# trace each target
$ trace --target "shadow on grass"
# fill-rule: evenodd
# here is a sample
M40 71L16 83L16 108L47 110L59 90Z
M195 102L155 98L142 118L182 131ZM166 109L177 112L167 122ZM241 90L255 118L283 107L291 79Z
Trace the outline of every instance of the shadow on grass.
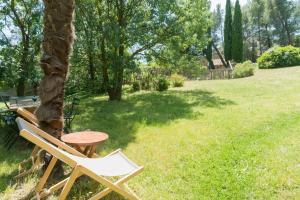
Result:
M75 118L74 127L79 130L89 129L107 132L111 138L105 146L108 150L119 148L125 148L129 143L134 142L139 126L162 126L180 119L197 119L202 115L201 110L205 108L209 108L222 109L224 106L236 104L233 101L219 97L209 91L197 90L191 91L177 91L142 93L132 94L126 97L123 101L117 102L109 102L103 99L89 97L81 101L81 113ZM17 169L16 165L25 158L29 156L31 148L27 148L22 142L18 142L9 152L0 144L0 192L3 192L9 185L13 176L17 174ZM96 185L92 181L89 185L85 181L86 189L80 184L73 190L73 194L79 191L91 191L91 185ZM123 199L114 193L105 199ZM83 195L79 192L79 196Z
M3 145L4 142L2 138L0 140L0 188L0 192L3 192L11 183L13 184L17 181L13 180L13 178L18 172L18 163L19 163L27 157L28 157L30 153L30 149L32 149L32 147L28 147L28 144L21 140L22 141L17 141L13 147L9 150L6 149ZM0 127L0 132L2 132L6 130Z
M101 99L89 99L82 102L80 115L76 118L75 122L77 130L83 130L87 129L107 132L109 134L110 138L105 147L111 149L127 147L127 144L135 140L135 135L139 126L144 125L159 126L164 125L179 119L195 119L202 115L201 108L209 107L213 108L222 109L223 106L236 104L233 101L225 99L215 95L211 92L202 90L184 91L174 91L161 92L141 93L130 95L120 102L111 102Z

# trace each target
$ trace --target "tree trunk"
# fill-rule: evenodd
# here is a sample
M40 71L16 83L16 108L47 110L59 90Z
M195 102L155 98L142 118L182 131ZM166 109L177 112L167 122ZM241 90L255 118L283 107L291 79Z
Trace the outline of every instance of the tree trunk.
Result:
M26 80L28 76L28 65L29 47L29 38L26 34L22 42L23 44L23 48L21 62L21 69L20 78L18 79L17 88L17 96L25 96L25 88Z
M253 36L252 39L252 47L251 56L251 60L254 64L256 61L255 48L255 42Z
M268 27L268 23L267 25L266 23L265 28L267 35L267 42L268 48L271 48L272 46L272 42L269 32Z
M105 39L103 35L103 38L101 40L101 52L102 68L103 85L104 90L109 93L109 83L108 68L108 64L106 56L105 45Z
M64 88L69 66L69 57L72 51L72 47L74 38L74 28L72 23L73 19L75 3L74 0L44 0L45 9L44 12L44 38L42 44L42 57L40 61L40 65L44 73L44 76L40 84L39 93L41 104L37 110L36 115L39 121L40 127L48 133L58 138L59 138L63 132L63 110Z
M292 40L290 30L288 26L288 22L283 23L285 24L285 28L287 36L288 44L288 45L292 45Z
M24 23L18 13L16 8L15 1L13 0L11 0L10 8L15 18L14 19L12 18L16 23L21 32L22 40L22 47L20 64L21 74L20 72L20 77L17 81L17 96L24 96L25 94L25 88L26 80L28 76L28 66L29 46L29 39L30 41L29 32L29 27L25 27ZM25 31L27 30L28 32Z
M217 53L224 67L227 68L228 66L220 51L218 49L214 42L212 40L212 45L215 50Z
M260 54L261 56L263 52L262 47L262 43L261 32L261 28L259 24L259 28L258 26L259 30L258 29L259 34L259 46Z
M18 81L17 86L17 96L25 96L25 82L24 78L20 78Z
M89 50L90 51L86 54L88 54L89 72L90 84L92 85L90 85L93 90L94 88L95 74L94 59L93 55L92 55L93 53Z
M88 59L88 65L89 77L91 85L90 85L93 90L94 88L95 73L94 60L94 51L92 34L90 32L87 27L84 27L84 30L86 38L87 45L86 52Z
M119 38L119 46L116 53L118 58L116 65L114 71L115 69L113 88L108 92L109 96L109 100L121 100L122 96L123 75L124 69L125 60L124 56L125 50L125 43L124 45L125 39L125 25L126 27L125 18L125 0L118 0L118 2L119 6L117 6L118 10L118 25L120 29Z

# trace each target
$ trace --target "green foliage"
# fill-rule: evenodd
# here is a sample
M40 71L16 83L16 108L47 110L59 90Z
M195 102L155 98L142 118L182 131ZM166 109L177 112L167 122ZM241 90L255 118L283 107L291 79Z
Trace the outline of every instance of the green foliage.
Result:
M217 4L216 8L212 13L212 23L213 21L212 27L212 31L213 39L215 43L220 43L222 44L223 38L222 40L223 34L223 16L224 12L222 8L220 3L218 4ZM224 45L220 45L222 46Z
M225 21L224 24L224 50L225 60L227 60L227 61L232 59L232 24L232 18L231 1L229 0L227 0L226 3Z
M199 60L198 62L192 63L187 63L184 65L182 65L178 71L178 73L183 75L185 77L190 80L194 80L201 76L207 72L207 68L200 63L199 64Z
M142 90L151 90L153 89L155 84L154 83L154 78L150 75L152 74L143 74L140 81L140 85Z
M244 43L244 59L250 59L255 63L257 56L261 55L267 50L272 47L276 45L284 46L289 45L297 46L297 35L299 35L300 23L300 4L298 0L250 0L246 5L242 7L243 19Z
M5 81L5 86L12 88L30 86L36 88L40 80L41 75L38 63L40 53L40 49L42 26L42 18L43 6L37 1L32 0L24 1L10 1L4 0L0 5L0 29L4 31L0 31L0 79ZM16 91L22 96L25 91L22 89Z
M151 66L151 65L149 66L141 66L138 70L134 76L135 76L134 80L139 81L140 87L143 90L155 90L156 88L155 83L156 85L156 77L163 75L167 75L168 74L167 71L169 71L165 68L160 67L156 66Z
M209 42L204 50L204 53L208 62L212 62L212 41L209 41ZM208 37L211 38L212 38L212 31L210 27L207 32Z
M161 76L157 78L156 83L156 90L162 92L160 91L164 91L168 90L170 84L168 80L165 76Z
M239 0L236 0L236 2L234 10L234 15L232 29L233 29L232 34L232 57L235 62L241 62L243 59L243 38L242 19L242 15L241 8L239 2Z
M136 81L132 83L132 89L134 92L139 91L141 87L140 88L140 83L137 81Z
M255 64L250 61L246 61L242 63L238 63L235 67L233 73L233 78L239 78L248 77L254 75L254 72L256 68L256 64Z
M263 53L261 57L259 57L257 61L258 63L259 68L263 69L272 68L287 67L291 66L300 65L300 48L297 48L292 46L288 46L282 47L276 46Z
M178 74L173 74L170 78L170 80L172 84L173 87L183 87L185 79L186 78Z

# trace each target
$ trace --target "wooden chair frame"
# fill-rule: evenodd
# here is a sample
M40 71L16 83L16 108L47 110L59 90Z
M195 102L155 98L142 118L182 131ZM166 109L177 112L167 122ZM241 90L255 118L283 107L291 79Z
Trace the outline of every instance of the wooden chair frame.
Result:
M114 191L127 198L131 200L137 200L138 198L125 184L128 180L137 175L143 170L143 166L139 167L132 173L122 177L117 182L113 182L106 178L98 175L93 172L87 168L84 167L71 158L62 153L52 146L46 143L41 141L35 137L31 133L24 129L20 131L20 135L46 151L54 156L53 157L48 166L43 176L40 180L36 188L37 198L42 198L54 192L63 187L63 189L59 197L59 200L64 200L67 196L76 179L82 175L86 175L102 184L108 187L91 198L93 200L99 199ZM74 169L70 177L65 179L49 188L48 190L43 189L46 182L49 176L55 165L58 160L60 160L68 165ZM76 156L85 157L84 155L62 142L39 129L33 125L28 123L28 126L37 134L46 140L53 144L57 145L59 149L62 149ZM119 149L106 156L109 156L121 150Z
M18 179L23 177L39 169L42 165L39 154L40 150L40 148L39 147L35 145L31 154L30 157L24 160L20 163L19 164L19 174L14 177L14 179ZM17 113L29 122L38 127L38 120L34 114L30 112L25 109L20 107L20 108L17 109ZM23 165L27 163L30 162L32 163L30 169L26 170L25 171Z
M28 121L34 125L38 127L39 125L37 124L39 124L38 120L34 114L25 109L21 107L20 106L17 110L17 113L23 117L24 119Z
M26 159L19 163L19 173L18 175L14 177L14 179L18 179L23 177L39 169L43 164L40 159L39 153L40 151L40 149L36 144L29 158ZM17 109L17 113L25 119L36 127L38 127L38 120L34 114L25 109L20 107L20 108ZM56 139L48 134L47 135L48 141L50 141L52 143L57 145L58 146L62 144L60 143L66 144ZM30 169L24 171L24 169L23 165L27 163L30 162L32 163ZM95 153L93 156L94 157L98 157L100 156Z

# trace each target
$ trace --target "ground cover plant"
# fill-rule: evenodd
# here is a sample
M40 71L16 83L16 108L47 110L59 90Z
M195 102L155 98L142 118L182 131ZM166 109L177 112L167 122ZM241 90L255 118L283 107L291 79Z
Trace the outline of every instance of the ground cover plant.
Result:
M233 78L239 78L248 77L254 75L254 72L257 67L256 64L255 64L250 61L246 61L242 63L238 63L235 67L233 73Z
M145 165L145 171L139 176L133 179L129 184L142 199L150 200L157 199L287 199L297 199L300 195L299 185L300 181L300 137L299 133L300 125L300 100L299 91L300 85L300 67L293 67L271 70L258 70L254 76L244 79L205 81L187 81L182 88L172 88L167 91L161 92L152 91L148 92L143 91L125 95L125 99L120 102L108 102L106 96L83 97L79 117L74 120L74 130L99 130L109 133L110 139L97 151L104 155L117 148L122 148L128 156L138 163ZM9 153L0 145L1 152L0 157L0 199L19 199L28 193L34 186L36 176L30 176L17 182L11 179L17 172L17 163L30 154L29 150L20 141ZM78 182L76 187L72 188L71 199L88 199L90 191L95 192L97 188L93 182ZM112 194L104 199L108 200L123 199L116 194ZM48 199L57 199L55 195Z

